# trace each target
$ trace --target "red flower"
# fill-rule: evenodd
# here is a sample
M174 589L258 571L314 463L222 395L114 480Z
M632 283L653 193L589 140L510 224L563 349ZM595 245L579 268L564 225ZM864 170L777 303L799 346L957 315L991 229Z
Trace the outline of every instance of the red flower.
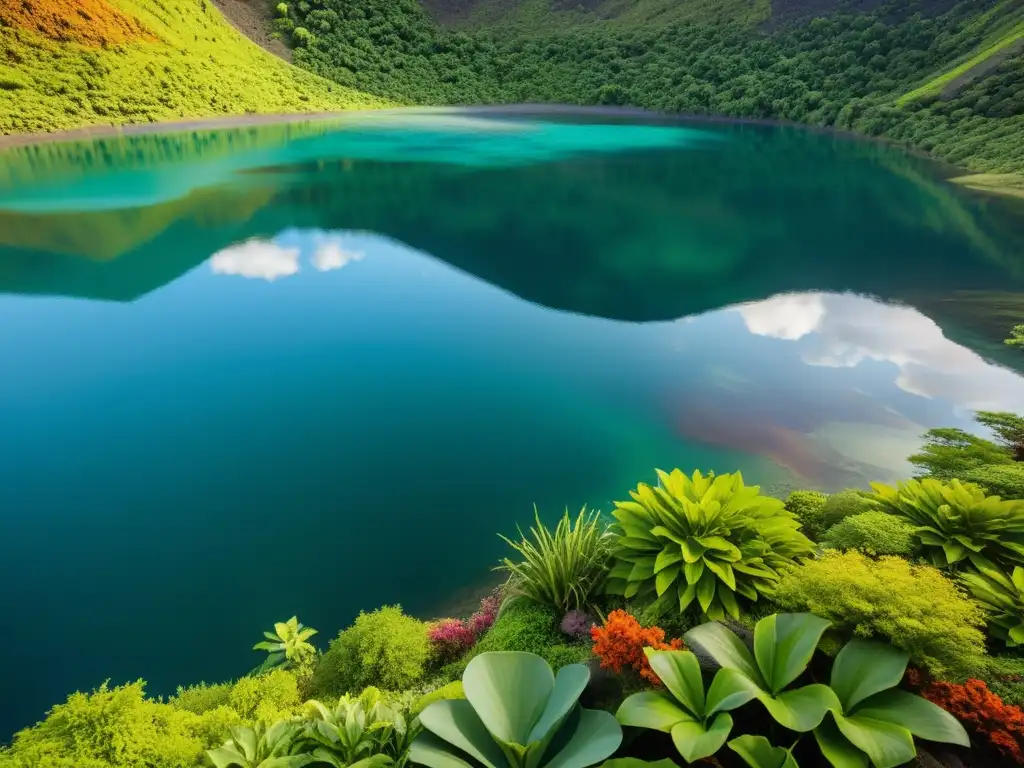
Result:
M635 617L623 610L615 610L610 613L603 627L591 627L591 635L594 641L594 652L601 659L601 668L609 668L618 674L626 667L633 667L643 678L656 685L661 684L660 680L651 668L643 649L649 647L658 650L678 650L684 648L682 639L675 639L665 644L665 631L655 626L644 629Z

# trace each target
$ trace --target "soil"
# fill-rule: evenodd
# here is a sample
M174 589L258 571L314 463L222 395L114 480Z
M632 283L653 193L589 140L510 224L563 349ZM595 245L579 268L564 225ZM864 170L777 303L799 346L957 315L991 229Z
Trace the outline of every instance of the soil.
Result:
M92 46L114 45L126 42L143 40L155 42L157 38L137 20L123 13L105 0L77 0L73 3L62 0L0 0L0 25L32 31L57 41Z
M211 0L214 4L237 30L268 52L291 63L292 51L284 42L273 37L271 23L274 17L274 6L270 0Z
M945 85L939 96L944 100L949 100L955 97L963 87L971 82L992 72L1001 66L1003 62L1020 52L1024 52L1024 38L994 54L963 73Z

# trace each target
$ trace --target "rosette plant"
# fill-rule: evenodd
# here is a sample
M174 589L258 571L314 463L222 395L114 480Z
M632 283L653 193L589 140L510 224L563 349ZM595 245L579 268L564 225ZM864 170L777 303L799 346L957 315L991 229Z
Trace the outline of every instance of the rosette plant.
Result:
M362 768L376 768L396 762L399 766L405 763L411 740L419 730L419 722L410 718L398 707L387 703L378 688L366 688L359 697L343 696L332 710L316 700L306 702L314 717L307 725L301 740L305 748L320 762L339 768L356 765Z
M739 617L741 603L756 601L762 591L778 580L778 567L794 563L794 558L812 553L813 543L799 531L800 524L781 500L761 495L758 486L745 486L740 473L704 476L696 470L690 478L677 469L668 474L658 469L659 485L654 487L642 483L631 493L632 501L616 502L613 551L615 562L609 577L607 592L641 600L648 599L677 603L680 613L695 604L707 618Z
M265 650L270 655L258 669L263 672L280 667L300 666L311 661L316 653L316 649L307 640L317 634L317 630L303 626L294 615L289 621L275 623L273 632L264 632L265 640L254 645L252 650Z
M586 666L579 664L564 665L555 675L546 661L534 654L518 652L490 652L480 654L468 664L463 677L465 699L437 701L426 707L419 715L424 731L411 743L410 761L432 768L466 768L472 766L487 768L583 768L602 762L618 748L622 738L621 726L608 712L580 708L578 698L588 683L590 674Z
M987 611L989 619L989 633L1012 647L1024 644L1024 568L1016 566L1010 576L998 570L988 570L985 574L977 573L965 573L961 578L972 594Z
M873 482L874 494L870 497L886 512L902 517L915 526L915 534L922 544L922 554L936 567L961 571L966 566L988 575L998 569L1024 565L1024 500L1002 500L997 496L987 496L982 490L966 486L956 479L945 482L930 478L902 483L894 487Z
M231 728L231 737L220 747L206 752L215 768L301 768L315 762L316 758L304 752L297 738L301 730L301 725L287 721L280 721L267 728L258 723L254 728L241 726Z

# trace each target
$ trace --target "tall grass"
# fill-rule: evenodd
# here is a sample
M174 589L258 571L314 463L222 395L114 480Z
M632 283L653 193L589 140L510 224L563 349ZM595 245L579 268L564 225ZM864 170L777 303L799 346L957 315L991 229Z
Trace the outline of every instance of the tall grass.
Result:
M523 596L562 612L573 610L595 610L594 600L601 591L609 569L611 537L600 520L600 512L588 513L585 506L573 522L566 510L553 532L542 523L535 507L535 525L530 528L528 539L519 528L521 540L517 542L501 536L523 559L520 563L506 557L498 568L509 573L512 593Z

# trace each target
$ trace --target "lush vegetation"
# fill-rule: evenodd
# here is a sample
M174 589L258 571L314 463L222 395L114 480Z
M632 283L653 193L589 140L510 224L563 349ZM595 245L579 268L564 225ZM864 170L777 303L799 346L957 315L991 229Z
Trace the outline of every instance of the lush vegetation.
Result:
M380 106L383 102L290 65L258 48L230 26L213 4L204 0L163 0L157 4L140 0L88 0L85 6L54 0L33 0L32 4L1 2L0 10L0 133L52 131L90 125L114 125L253 113L290 113Z
M1024 98L1024 55L1012 55L985 77L958 79L954 88L915 90L974 58L982 62L997 53L1021 20L1020 6L1008 0L964 3L941 15L928 14L925 2L893 3L870 13L829 15L806 22L780 23L767 35L744 14L663 14L654 22L639 14L612 22L554 23L546 5L533 3L516 15L519 23L444 29L434 23L416 0L303 0L287 4L277 27L296 47L295 62L340 83L397 101L436 104L540 102L633 105L662 111L792 120L887 136L978 171L1024 171Z

